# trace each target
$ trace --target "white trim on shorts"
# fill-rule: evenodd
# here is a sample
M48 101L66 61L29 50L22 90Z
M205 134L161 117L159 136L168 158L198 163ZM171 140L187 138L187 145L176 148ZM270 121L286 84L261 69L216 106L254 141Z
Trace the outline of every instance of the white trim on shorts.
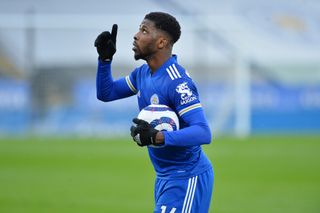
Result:
M183 213L190 213L192 208L192 205L196 188L197 182L197 180L198 176L194 176L196 177L189 178L187 191L186 194L183 205L182 212Z

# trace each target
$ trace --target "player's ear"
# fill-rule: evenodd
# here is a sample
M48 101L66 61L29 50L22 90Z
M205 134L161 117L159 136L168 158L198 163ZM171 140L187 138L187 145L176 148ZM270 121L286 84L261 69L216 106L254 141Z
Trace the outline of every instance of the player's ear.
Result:
M161 49L165 48L169 43L168 39L164 37L160 37L158 41L158 48Z

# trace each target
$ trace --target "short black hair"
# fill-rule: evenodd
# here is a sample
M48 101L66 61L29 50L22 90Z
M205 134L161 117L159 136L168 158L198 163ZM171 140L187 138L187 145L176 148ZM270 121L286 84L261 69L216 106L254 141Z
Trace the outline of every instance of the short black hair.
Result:
M146 14L144 19L147 19L152 21L153 22L154 22L156 28L164 31L167 33L168 33L172 40L172 44L174 44L180 38L181 32L181 28L179 23L176 19L176 18L171 15L167 13L161 12L152 12L148 14Z

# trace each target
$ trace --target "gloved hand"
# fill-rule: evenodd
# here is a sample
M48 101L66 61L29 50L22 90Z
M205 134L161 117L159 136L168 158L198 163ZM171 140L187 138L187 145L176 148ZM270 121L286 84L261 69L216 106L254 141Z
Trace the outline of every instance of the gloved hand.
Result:
M135 119L134 117L133 122L138 125L134 126L131 126L130 132L131 130L131 136L132 136L134 141L140 146L153 145L158 146L163 144L155 144L156 134L160 131L153 128L152 127L149 123L143 120L136 118Z
M109 31L105 31L100 34L96 39L94 45L97 49L97 51L99 55L99 59L103 61L111 61L116 51L116 39L118 27L117 24L114 24L112 28L111 35Z

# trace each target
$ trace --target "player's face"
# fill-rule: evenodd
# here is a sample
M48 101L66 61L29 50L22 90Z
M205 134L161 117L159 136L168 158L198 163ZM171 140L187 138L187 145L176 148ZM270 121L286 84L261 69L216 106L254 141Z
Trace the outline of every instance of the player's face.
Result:
M145 19L144 19L141 24L139 28L139 31L135 34L134 39L133 46L132 50L134 51L134 57L136 60L140 59L147 60L153 56L157 51L157 47L156 42L158 38L158 34L153 22L149 20Z

